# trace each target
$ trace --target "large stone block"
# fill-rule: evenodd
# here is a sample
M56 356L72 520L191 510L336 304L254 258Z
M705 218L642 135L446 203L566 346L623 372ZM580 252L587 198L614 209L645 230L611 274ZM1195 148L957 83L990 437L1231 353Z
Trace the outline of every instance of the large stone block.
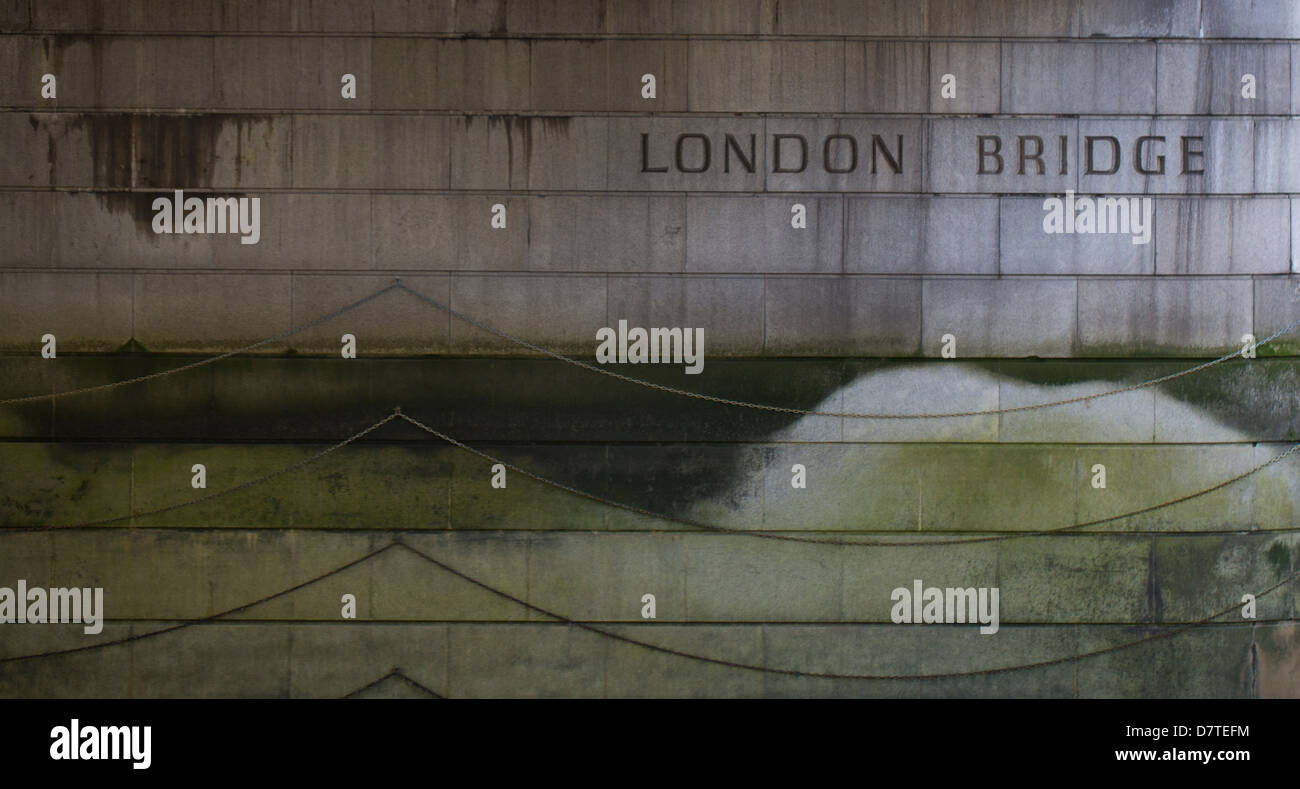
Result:
M248 624L223 624L218 627L196 627L158 637L155 643L132 650L129 663L131 696L135 698L287 698L290 691L289 635L286 629ZM157 625L141 625L155 630Z
M537 2L521 3L506 3L505 29L514 34L591 34L607 32L606 25L605 0L538 0Z
M366 116L331 115L294 115L293 120L293 185L300 188L445 188L449 183L449 135L447 118L427 115L388 115Z
M1028 279L986 279L962 278L925 280L922 298L923 314L921 346L926 356L939 356L942 335L951 334L955 337L958 358L997 356L1070 356L1073 350L1077 331L1075 314L1077 285L1074 279L1045 277Z
M1095 0L1088 3L1075 4L1076 15L1073 34L1079 38L1100 37L1120 37L1153 38L1163 37L1194 38L1199 36L1199 7L1173 0Z
M754 670L743 670L718 663L690 659L666 650L759 666L763 663L764 638L761 626L710 625L694 624L647 623L602 625L602 630L639 643L606 639L607 658L605 678L607 698L669 697L674 698L760 698L770 676ZM642 644L661 648L656 650Z
M294 698L339 698L370 685L396 668L406 677L441 695L446 696L446 624L422 624L349 622L346 630L332 623L319 625L309 624L290 627L290 695ZM358 698L428 698L428 694L397 677L353 697Z
M766 325L765 348L769 355L835 355L856 356L917 354L921 348L918 331L921 321L921 282L916 279L861 277L821 277L811 278L769 277L766 281L765 307Z
M837 196L801 195L797 197L718 197L692 196L687 198L687 229L686 270L693 272L726 273L768 272L773 273L837 273L843 270L841 255L843 236L843 199ZM807 227L793 227L796 207L801 208Z
M1263 193L1300 191L1300 169L1294 165L1300 155L1300 120L1290 119L1259 119L1254 123L1254 174L1253 191Z
M1125 356L1159 353L1186 356L1215 356L1240 347L1240 337L1249 331L1252 323L1251 281L1238 279L1080 279L1079 286L1078 320L1079 326L1078 351L1088 355Z
M1154 112L1156 104L1156 49L1152 43L1074 43L1006 42L1002 47L1001 92L1001 112L1016 114L1148 114Z
M1150 197L1135 202L1127 198L1109 199L1105 196L1084 196L1076 199L1096 199L1099 223L1104 214L1109 228L1133 232L1141 222L1143 232L1071 233L1046 233L1045 222L1048 212L1044 200L1037 198L1003 198L1000 202L999 240L1000 258L999 271L1004 274L1149 275L1155 272L1156 236L1157 213ZM1147 243L1136 243L1144 238Z
M454 40L397 37L373 39L373 107L388 109L445 109L466 111L520 110L531 107L529 45L527 41L468 39ZM358 101L363 89L358 71ZM336 99L339 91L336 83L332 89ZM332 71L343 71L340 61Z
M696 0L672 0L672 10L674 21L674 33L690 35L729 34L737 35L778 33L778 0L720 0L710 3L701 3Z
M113 351L126 344L133 335L133 301L131 276L126 274L55 272L11 272L0 273L0 314L7 316L0 324L0 348L40 355L43 334L55 335L57 352ZM58 360L49 360L49 364L58 364Z
M372 260L377 267L393 269L413 269L526 271L529 267L530 205L523 196L398 194L385 194L372 197L374 231ZM504 217L505 227L492 227L495 217ZM504 208L504 214L498 213L496 206Z
M887 113L921 113L926 111L928 90L925 80L927 64L927 44L920 42L888 41L848 41L845 45L845 64L844 109L848 112Z
M527 572L529 536L510 534L457 534L436 532L401 536L402 542L445 565L447 570L403 549L393 549L367 564L373 575L374 617L378 619L406 619L420 621L492 621L518 622L539 617L518 603L470 582L464 576L477 579L496 590L519 599L529 599Z
M681 111L686 109L689 88L687 76L687 43L679 41L620 40L576 40L535 41L531 43L532 109L548 111ZM646 73L655 76L655 98L643 97L643 77Z
M996 274L998 265L998 200L985 198L909 197L850 197L846 203L845 271L853 272L908 274Z
M212 107L219 98L214 89L215 39L189 36L105 37L56 36L37 40L45 69L58 78L58 106L131 109ZM45 105L34 89L22 104Z
M964 0L927 0L926 12L927 30L931 37L1066 37L1071 35L1075 18L1073 4L1059 0L1036 2L1032 0L977 0L971 3Z
M1254 0L1245 8L1240 4L1231 0L1207 0L1202 4L1201 17L1202 35L1207 38L1300 38L1300 15L1294 5L1286 0Z
M686 257L686 206L683 198L676 196L577 196L539 195L529 198L528 243L528 267L533 270L554 271L594 271L623 273L684 270Z
M830 545L793 545L738 535L696 535L688 539L689 560L685 568L685 619L689 621L747 620L762 619L776 621L837 621L845 618L843 587L842 548ZM766 612L760 617L753 616L758 611Z
M533 123L542 121L527 116L493 115L465 115L448 118L451 149L449 153L450 185L452 189L526 189L529 185L529 169L531 158L531 128Z
M998 440L999 387L996 378L959 362L944 360L939 364L912 363L875 370L859 361L848 366L849 372L859 374L837 393L839 400L827 403L827 409L854 413L931 414L978 411L991 413L962 417L885 419L843 418L843 440L853 441L926 442L992 442Z
M1248 698L1252 695L1249 684L1250 660L1253 624L1227 620L1168 635L1169 627L1114 625L1078 628L1077 696L1081 698Z
M67 48L67 42L58 38L50 39L25 35L4 35L0 40L0 67L8 77L0 88L0 99L5 107L26 107L50 109L78 105L67 100L70 96L79 96L84 102L90 93L88 79L78 81L75 75L63 68L62 57ZM58 81L58 98L48 99L42 96L43 76L52 72ZM66 91L64 82L70 76L74 78L67 80ZM58 66L53 62L58 57Z
M1289 326L1292 322L1300 320L1300 275L1259 277L1253 282L1254 294L1254 333L1260 342ZM1258 348L1258 354L1271 356L1294 355L1300 347L1300 327L1279 336L1271 342Z
M1008 442L1095 443L1105 442L1126 443L1151 442L1154 435L1154 390L1144 389L1039 409L1029 409L1000 414L997 439ZM1081 375L1076 363L1025 363L1003 366L1030 380L999 381L999 408L1019 408L1113 391L1131 381L1114 381L1107 378L1067 383L1060 382L1060 377ZM1034 379L1045 380L1041 385Z
M925 3L902 0L807 0L796 7L786 6L780 8L777 32L786 35L896 37L920 37L925 35Z
M1001 108L1001 44L992 42L933 41L928 43L929 51L930 84L926 88L929 96L928 111L932 113L996 113ZM943 77L949 74L953 75L955 95L949 99L942 95Z
M372 41L366 38L352 37L309 38L303 37L242 36L211 38L216 66L210 73L216 80L213 99L216 106L231 109L258 109L276 111L288 109L315 109L360 110L383 105L375 100L376 92L384 90L401 75L372 70ZM346 74L355 76L355 99L344 98L342 77ZM413 59L403 64L408 70L421 61ZM194 101L169 106L196 106ZM378 39L379 43L393 39Z
M421 355L446 352L449 347L449 314L431 307L402 291L390 291L377 299L316 327L301 332L286 340L297 352L325 354L340 359L341 337L345 333L354 335L358 359L378 355L404 354ZM316 320L392 284L396 277L391 275L335 274L296 274L292 281L293 326L298 326ZM401 276L403 283L412 289L444 304L449 304L450 277L446 275L406 275Z
M394 264L378 259L374 249L377 233L373 226L388 218L372 211L372 195L353 193L308 192L304 193L268 193L261 196L262 236L256 245L241 245L233 235L228 241L219 237L210 240L214 266L237 268L258 267L299 270L364 270ZM171 243L185 236L163 236L157 243L158 248Z
M595 330L608 325L606 278L562 275L527 276L454 274L451 285L451 308L494 328L553 351L585 354L595 351ZM496 352L521 353L520 346L460 320L453 320L451 327L451 346L457 352Z
M79 651L88 646L113 642L142 631L143 625L107 623L99 635L84 634L82 626L70 624L53 627L8 628L4 645L6 653L16 656L67 650L67 654L0 663L0 694L6 698L29 699L37 697L71 699L108 698L126 698L131 694L130 648L124 645Z
M1187 532L1252 528L1252 478L1191 499L1130 517L1120 516L1179 499L1248 471L1254 464L1251 447L1245 444L1224 445L1089 446L1077 448L1076 482L1078 522L1090 522L1109 519L1088 530L1108 532ZM1105 488L1093 488L1092 483L1096 463L1105 466ZM1199 578L1202 573L1193 571L1187 577Z
M763 352L764 332L764 282L761 278L680 276L630 277L615 276L609 279L609 326L616 329L619 320L626 320L629 327L682 327L685 331L698 327L704 329L705 370L709 354L758 355Z
M147 350L157 352L225 352L279 334L290 327L291 282L288 274L234 274L194 273L190 274L139 274L135 276L132 337ZM260 352L283 351L286 345L281 342L260 346Z
M448 692L451 697L535 698L539 697L598 698L605 696L606 638L586 630L560 623L486 624L461 624L449 629L448 666Z
M55 203L59 199L54 193L46 191L6 191L0 194L0 228L4 228L6 243L0 246L0 268L42 268L52 265L51 254L54 239L59 237L55 232L56 223L54 219Z
M966 587L996 586L1000 588L1000 620L1006 623L1054 624L1072 622L1084 625L1141 621L1149 618L1147 604L1149 539L1141 537L1065 533L1057 535L1003 541L990 544L996 547L996 569L979 574L949 572L933 576L935 585ZM977 546L955 546L968 549Z
M50 185L53 179L57 160L50 136L50 125L63 130L67 125L60 115L52 113L26 113L6 112L0 114L0 135L6 140L9 153L0 160L0 186L13 187L42 187Z
M1285 199L1249 198L1189 198L1156 200L1156 274L1284 274L1290 270L1290 240L1286 231L1290 213L1289 201Z
M681 535L616 533L615 534L557 533L532 534L529 538L528 587L531 603L578 620L617 621L637 621L642 619L643 595L655 595L656 618L661 621L683 621L686 613L686 544L696 540Z
M1293 536L1272 534L1235 534L1225 535L1162 537L1157 539L1154 558L1158 568L1159 612L1166 621L1198 621L1213 613L1236 607L1223 620L1242 619L1240 608L1244 594L1259 594L1292 574L1291 554L1294 549ZM1285 619L1293 615L1293 602L1283 591L1286 586L1256 601L1256 616L1261 620Z
M824 41L761 40L753 41L715 40L692 40L689 45L689 109L696 112L835 112L845 110L845 76L844 46L840 42Z
M606 453L595 447L532 447L496 446L481 449L489 458L462 449L453 456L448 506L451 514L450 527L459 531L477 530L526 533L531 531L580 529L586 531L604 530L615 509L604 503L592 500L530 476L537 475L567 486L598 494L607 488ZM504 488L494 486L496 462L507 463ZM436 430L439 421L430 416Z
M1160 114L1269 115L1287 114L1291 95L1290 52L1286 44L1228 44L1160 43L1157 47L1159 84L1157 94L1157 110ZM1243 78L1248 74L1254 77L1255 98L1243 97Z
M604 190L610 188L607 168L611 167L606 147L610 145L609 120L603 117L537 117L528 124L528 147L526 151L528 187L535 190Z
M10 33L29 29L31 22L31 10L30 5L22 0L5 0L0 6L0 32Z
M607 98L603 108L613 111L653 112L658 111L684 111L688 108L689 80L687 70L689 58L689 43L685 41L647 41L626 39L608 41L609 52ZM644 74L654 74L656 82L656 97L647 99L642 95Z
M0 523L7 527L34 527L57 528L128 515L131 507L131 455L125 448L111 445L63 443L6 443L0 452L7 470L0 484ZM20 547L38 537L5 534L4 539L18 545L20 549L6 548L3 577L12 581L19 572L36 573L41 565ZM33 583L55 579L29 575Z

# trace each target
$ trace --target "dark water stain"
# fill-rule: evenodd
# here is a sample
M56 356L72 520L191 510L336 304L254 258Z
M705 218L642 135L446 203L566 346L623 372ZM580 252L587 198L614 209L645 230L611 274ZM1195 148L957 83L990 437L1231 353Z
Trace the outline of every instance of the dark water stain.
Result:
M392 411L394 405L467 444L573 487L664 514L686 516L700 499L740 505L761 451L734 442L758 441L798 419L795 415L739 409L669 396L547 360L496 358L362 359L345 367L325 358L233 360L145 385L147 390L118 389L93 399L59 401L59 440L232 441L336 441ZM638 370L638 375L653 381L739 399L780 402L798 408L812 408L845 382L839 364L711 361L709 381L696 381L678 369ZM125 379L177 366L185 361L152 354L123 354L67 357L70 386ZM449 452L448 446L411 426L390 423L373 440ZM287 391L313 391L311 406L278 396ZM242 396L214 398L216 391L248 393ZM358 389L357 381L371 380L374 390Z
M265 123L269 116L259 115L206 114L186 115L143 113L98 113L72 115L60 129L50 129L49 166L52 174L56 171L60 149L84 138L89 149L92 188L108 190L166 189L205 189L214 187L214 175L222 160L222 143L234 135L234 186L239 186L244 160L243 140L251 125ZM152 235L153 201L158 195L146 192L105 193L98 196L104 209L130 215L141 233ZM44 123L59 123L34 114L28 117L34 128Z
M498 126L504 133L507 150L507 167L508 183L514 183L514 175L517 169L522 173L525 180L531 163L534 123L540 123L542 134L552 137L567 137L570 132L572 118L567 116L539 117L503 114L490 114L483 116L487 122L489 136ZM478 116L466 115L460 120L467 129ZM516 158L516 141L522 147Z
M1273 544L1266 553L1265 557L1273 571L1275 577L1279 578L1284 577L1291 572L1291 557L1289 548L1286 543L1279 541Z
M102 79L105 72L106 49L114 39L104 37L81 34L60 34L42 38L42 54L46 69L60 79L66 74L71 75L69 69L64 69L68 50L77 47L84 47L90 52L90 64L76 64L83 68L88 65L90 74L92 103L101 107L104 103L103 93L104 85ZM77 80L84 79L86 75L77 74Z

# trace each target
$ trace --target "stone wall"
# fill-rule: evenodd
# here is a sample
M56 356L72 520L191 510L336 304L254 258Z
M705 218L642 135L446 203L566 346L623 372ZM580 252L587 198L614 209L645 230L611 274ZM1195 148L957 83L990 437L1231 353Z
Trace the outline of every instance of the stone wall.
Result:
M396 670L445 696L1299 696L1295 620L1300 481L1295 454L1252 472L1292 447L1300 430L1295 330L1243 357L1157 385L1050 409L1013 409L1135 385L1228 354L1300 320L1300 11L1290 1L446 0L127 2L0 2L0 379L0 410L0 528L0 570L0 585L104 586L108 623L96 637L73 625L6 626L0 649L0 696L340 696ZM618 324L705 328L705 372L660 365L600 367L667 387L793 410L740 408L635 385L536 354L465 319L593 364L597 330ZM928 585L1001 588L1001 630L893 624L890 591L919 578ZM261 235L155 233L155 198L258 197ZM1045 198L1150 198L1149 235L1044 233ZM315 461L311 458L398 408L482 454L456 447L399 419ZM276 337L233 358L126 386L52 398L54 394L157 373ZM398 280L457 314L398 290L307 329L302 327ZM153 512L302 463L302 467L197 504ZM821 414L967 412L947 419L869 419ZM1249 620L1230 607L1277 584ZM490 485L492 460L513 464L505 490ZM338 358L343 333L355 335L359 359ZM848 546L771 538L925 544ZM76 654L7 659L129 639ZM357 619L340 618L341 595L357 596ZM206 465L207 490L191 488L192 464ZM592 627L698 658L610 639ZM391 681L366 692L398 695L413 686ZM793 465L806 466L808 488L791 487ZM643 594L656 595L657 618L642 618ZM57 337L57 358L41 358L44 334ZM42 97L43 75L56 75L57 96Z

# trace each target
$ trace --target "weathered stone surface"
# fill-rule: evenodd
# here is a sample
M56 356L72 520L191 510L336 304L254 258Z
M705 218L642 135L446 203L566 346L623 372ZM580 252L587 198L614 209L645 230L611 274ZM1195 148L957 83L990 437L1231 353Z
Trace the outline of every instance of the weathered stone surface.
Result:
M1149 353L1161 351L1176 355L1198 355L1215 356L1240 346L1239 338L1251 329L1251 284L1248 280L1187 278L1149 280L1087 279L1079 281L1079 351L1093 355L1129 355L1134 348Z
M1290 53L1286 44L1219 44L1163 43L1157 46L1157 72L1159 76L1156 111L1162 114L1269 115L1287 114L1291 92ZM1255 98L1243 97L1245 75L1254 77Z
M1142 233L1124 232L1092 233L1046 233L1044 222L1048 211L1042 198L1004 198L999 201L999 271L1004 274L1150 275L1154 273L1157 250L1155 225L1159 227L1157 213L1153 204ZM1118 219L1122 230L1135 230L1144 212L1126 198L1115 206L1113 216L1102 198L1097 198L1098 213ZM1148 243L1133 243L1145 238Z
M934 358L940 355L944 335L954 335L958 358L998 356L1068 356L1072 352L1078 331L1076 319L1076 290L1083 285L1071 279L1045 277L1030 279L928 279L923 282L921 345L923 355Z
M1001 111L1006 113L1079 114L1147 114L1154 112L1156 100L1156 47L1147 43L1064 43L1049 47L1033 42L1007 42L1002 46Z
M689 109L695 112L771 112L776 110L791 112L832 112L845 110L844 47L840 42L820 41L738 41L706 40L690 42L690 67Z
M837 273L843 270L841 251L844 238L843 200L839 197L801 196L788 198L746 197L733 198L692 196L687 198L687 247L686 270L693 272ZM801 212L805 227L795 227L794 222Z
M125 344L133 334L134 305L131 276L111 273L8 272L0 273L0 313L7 317L0 325L0 347L7 351L21 351L39 355L45 334L55 335L57 352L113 351Z
M1156 274L1281 274L1290 271L1290 241L1287 233L1278 231L1287 227L1290 208L1287 199L1226 199L1199 198L1182 200L1164 199L1156 201Z
M766 320L765 350L773 355L910 355L918 353L920 345L918 330L921 320L921 282L916 279L857 277L803 279L771 277L766 280L765 312Z
M845 270L851 272L902 274L996 274L998 266L998 200L983 198L948 198L850 197L846 202Z

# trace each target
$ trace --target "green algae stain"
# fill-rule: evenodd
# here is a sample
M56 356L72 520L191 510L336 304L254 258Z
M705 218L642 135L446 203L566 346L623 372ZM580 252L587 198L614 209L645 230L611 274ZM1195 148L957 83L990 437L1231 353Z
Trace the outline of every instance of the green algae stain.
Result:
M1285 542L1276 541L1268 550L1265 554L1265 558L1273 569L1275 577L1283 577L1289 574L1291 570L1291 558L1289 548Z

